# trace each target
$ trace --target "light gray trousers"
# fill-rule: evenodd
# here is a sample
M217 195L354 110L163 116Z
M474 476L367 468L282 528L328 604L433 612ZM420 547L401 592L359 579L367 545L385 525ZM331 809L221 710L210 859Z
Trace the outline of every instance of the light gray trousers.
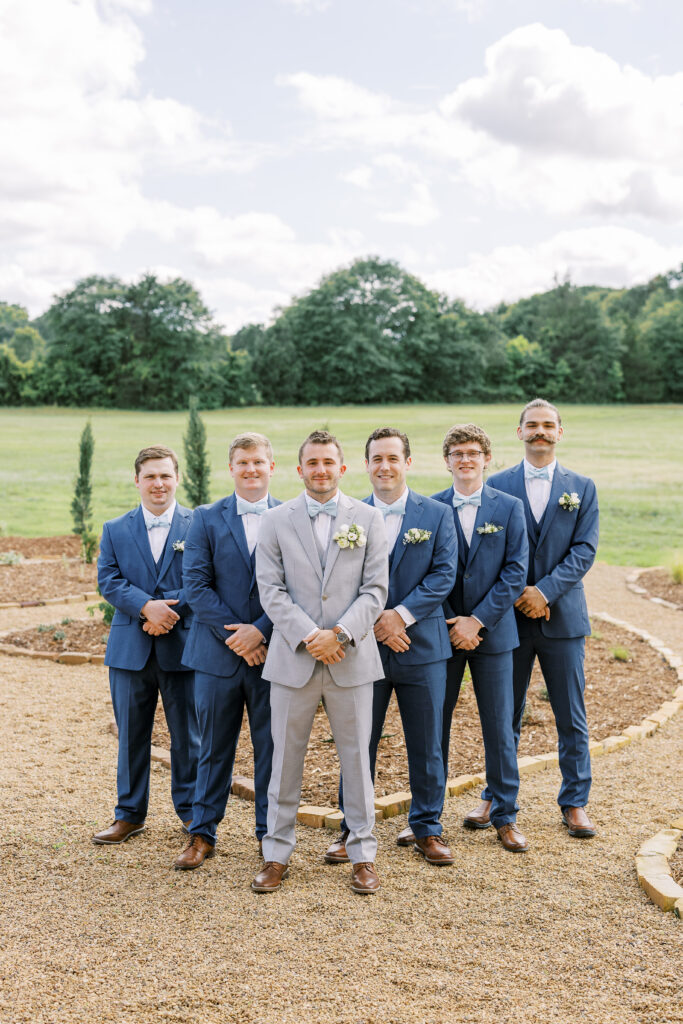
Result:
M271 682L271 728L274 748L271 777L268 792L267 834L263 838L264 860L287 864L295 845L295 821L300 801L304 761L317 705L323 700L332 731L344 779L344 811L349 834L346 847L351 862L374 862L378 845L372 831L375 823L374 788L370 772L369 745L372 720L373 682L350 687L340 687L333 680L327 666L318 663L311 678L303 687L297 688Z

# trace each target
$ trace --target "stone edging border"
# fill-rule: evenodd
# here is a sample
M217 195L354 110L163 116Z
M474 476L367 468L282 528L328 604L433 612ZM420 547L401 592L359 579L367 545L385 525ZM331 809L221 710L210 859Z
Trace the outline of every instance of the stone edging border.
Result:
M64 664L79 664L90 663L100 665L104 664L104 655L92 654L86 652L68 651L57 652L39 651L26 648L20 648L15 645L2 643L2 635L0 635L0 653L12 656L17 656L54 661ZM0 604L0 611L7 609L38 607L63 604L72 604L84 601L96 601L101 600L101 595L96 591L56 598L51 598L37 601Z
M625 727L621 734L610 736L601 741L592 741L589 748L592 757L612 752L651 735L683 707L683 659L677 656L661 641L647 632L604 613L593 612L590 617L615 625L641 637L652 646L677 673L679 684L672 697L638 724ZM297 821L310 827L339 829L343 816L339 809L312 805L300 805L297 815ZM375 819L378 821L408 812L411 800L411 792L403 791L375 798ZM544 770L559 763L556 751L518 758L519 776ZM452 797L486 783L484 774L466 774L447 780L446 795ZM234 775L230 793L253 802L255 798L253 779ZM164 748L152 747L152 759L170 767L170 755ZM111 722L110 729L117 736L116 723Z
M652 595L646 588L640 585L638 581L641 575L648 571L655 569L663 569L666 567L660 566L651 566L640 568L635 570L626 577L626 587L635 594L646 599L655 604L675 610L680 611L681 607L675 603Z
M83 592L75 595L71 595L55 598L50 598L24 602L12 602L0 603L0 611L8 609L38 607L61 604L78 603L82 601L95 600L102 600L100 594L96 592Z
M663 829L642 844L635 858L635 863L638 882L653 903L666 911L673 911L679 918L683 918L683 888L673 879L668 860L675 852L683 834L683 816L673 821L668 829Z

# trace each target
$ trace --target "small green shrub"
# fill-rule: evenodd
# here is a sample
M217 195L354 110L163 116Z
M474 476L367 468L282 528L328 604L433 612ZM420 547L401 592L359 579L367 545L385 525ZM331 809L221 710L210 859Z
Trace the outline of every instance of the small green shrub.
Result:
M550 697L549 692L546 686L542 686L538 691L537 695L539 699L548 702L550 701Z
M524 727L530 723L532 716L531 710L528 705L525 705L522 715L521 722L521 726Z
M65 626L70 624L73 620L72 619L68 617L64 617L61 621L61 625Z
M12 550L6 552L0 553L0 564L7 565L15 565L21 563L24 557L21 553Z
M39 624L37 627L37 632L41 633L48 632L54 628L54 626L50 624Z
M588 638L588 639L601 641L603 638L603 634L596 630L593 630Z
M632 660L632 657L628 649L622 646L618 646L611 648L611 653L615 660L623 662L628 662Z
M671 579L674 584L683 584L683 560L676 561L671 564L669 570Z
M61 641L66 639L66 633L62 630L55 630L51 638L55 641Z

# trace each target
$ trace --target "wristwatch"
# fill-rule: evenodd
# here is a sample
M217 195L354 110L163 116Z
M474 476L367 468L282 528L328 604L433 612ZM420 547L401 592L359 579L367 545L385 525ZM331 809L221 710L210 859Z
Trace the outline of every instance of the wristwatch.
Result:
M337 627L334 632L338 642L340 643L342 647L346 647L351 641L352 637L345 632L341 627Z

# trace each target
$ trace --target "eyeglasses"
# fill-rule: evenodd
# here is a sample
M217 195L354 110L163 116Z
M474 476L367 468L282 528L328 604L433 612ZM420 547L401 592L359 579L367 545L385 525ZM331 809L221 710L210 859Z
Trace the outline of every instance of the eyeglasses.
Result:
M469 450L467 451L453 451L449 452L447 457L457 462L468 461L476 461L479 457L484 455L483 451L479 450Z

